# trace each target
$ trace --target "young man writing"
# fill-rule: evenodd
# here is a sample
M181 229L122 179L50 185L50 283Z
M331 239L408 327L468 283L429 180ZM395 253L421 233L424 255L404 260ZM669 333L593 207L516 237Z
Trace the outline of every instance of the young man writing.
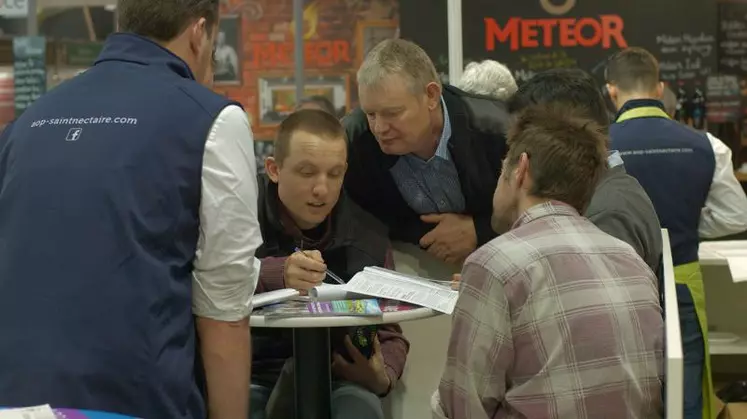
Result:
M387 231L379 221L363 211L340 193L347 166L347 144L342 126L333 115L319 110L301 110L292 114L281 124L275 144L274 156L266 160L266 173L259 181L259 217L264 243L257 253L262 263L257 293L284 288L307 290L322 283L327 269L347 280L366 266L391 266ZM371 359L363 359L352 345L344 345L353 362L346 360L339 354L334 355L333 372L338 381L332 394L333 418L380 419L384 415L378 397L386 395L399 378L403 370L409 345L402 335L399 326L388 325L380 327ZM285 363L292 355L292 340L290 335L278 330L264 330L255 333L252 396L252 418L263 418L267 401ZM281 415L276 410L293 404L289 403L274 403L274 409L266 409L275 417L292 417L292 411Z

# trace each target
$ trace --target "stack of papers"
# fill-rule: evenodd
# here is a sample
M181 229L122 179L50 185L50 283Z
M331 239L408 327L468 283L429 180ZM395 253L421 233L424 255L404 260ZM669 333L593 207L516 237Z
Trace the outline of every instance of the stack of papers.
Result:
M325 283L308 291L308 297L304 298L298 290L288 288L253 295L251 302L253 309L255 309L270 305L292 300L315 301L324 301L347 300L365 298L365 296L357 295L348 291L345 286Z
M373 297L389 300L393 300L431 309L446 314L452 314L458 298L458 291L451 289L451 282L435 281L424 278L402 274L394 271L376 267L366 267L363 271L359 272L346 285L338 285L324 284L310 290L308 297L302 297L299 291L291 289L285 289L254 295L251 304L255 309L294 300L300 300L306 303L312 303L337 301L363 300Z
M268 318L305 317L351 316L381 316L382 312L376 299L367 299L363 300L348 300L324 302L320 301L309 302L295 301L291 301L262 308L258 314L261 314Z

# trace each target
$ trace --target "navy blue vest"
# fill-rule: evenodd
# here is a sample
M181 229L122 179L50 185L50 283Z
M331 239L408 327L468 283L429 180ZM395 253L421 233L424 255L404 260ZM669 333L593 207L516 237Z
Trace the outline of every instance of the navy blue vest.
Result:
M698 228L701 212L709 192L715 169L715 158L712 146L706 135L668 118L663 114L659 116L641 116L615 123L610 128L611 148L620 151L628 173L637 179L649 196L657 213L662 227L669 230L674 264L679 265L697 261L699 241ZM655 108L664 111L661 102L654 100L633 100L626 103L617 118L629 111L645 108Z
M195 327L191 307L191 272L199 233L202 157L209 130L220 111L231 102L197 83L186 63L154 42L132 34L112 34L94 67L43 95L0 138L0 407L49 403L53 406L101 410L154 419L206 417L204 398L200 390Z

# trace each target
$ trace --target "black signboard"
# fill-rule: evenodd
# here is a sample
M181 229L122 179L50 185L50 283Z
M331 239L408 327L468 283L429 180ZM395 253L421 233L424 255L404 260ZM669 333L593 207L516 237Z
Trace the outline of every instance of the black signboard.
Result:
M718 27L719 31L718 47L719 63L719 73L732 74L744 77L747 73L747 4L731 3L724 3L719 5Z
M20 116L33 102L46 92L47 81L46 72L46 39L43 37L14 37L13 42L14 64L14 92L16 116Z
M730 75L708 76L706 87L706 93L707 121L714 123L720 123L735 122L739 120L741 116L741 98L739 80L737 76Z
M685 6L681 0L602 0L592 1L570 0L525 0L519 1L471 0L462 2L464 63L474 60L493 59L508 65L519 83L538 72L549 68L578 67L591 72L602 82L607 60L614 52L629 46L644 47L660 59L662 79L672 83L683 81L690 86L696 80L704 83L707 76L716 73L717 6L710 0L688 0ZM420 44L427 51L441 72L448 71L448 54L446 0L408 0L401 3L401 36Z

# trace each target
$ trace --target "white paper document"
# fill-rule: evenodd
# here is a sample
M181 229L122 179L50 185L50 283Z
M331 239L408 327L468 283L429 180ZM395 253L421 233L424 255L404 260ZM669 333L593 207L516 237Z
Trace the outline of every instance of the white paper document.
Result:
M427 279L401 274L394 271L373 267L367 267L352 278L346 286L348 292L401 301L425 307L447 314L452 314L458 297L458 292L438 283L434 283Z
M55 414L49 405L40 405L42 406L37 406L22 408L17 408L0 411L0 419L57 419Z

